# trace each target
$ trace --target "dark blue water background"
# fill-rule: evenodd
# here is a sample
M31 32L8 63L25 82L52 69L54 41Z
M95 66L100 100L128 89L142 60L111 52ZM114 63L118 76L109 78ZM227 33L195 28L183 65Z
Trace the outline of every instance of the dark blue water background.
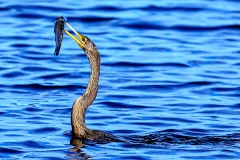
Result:
M0 159L66 159L88 157L95 159L218 159L240 159L240 151L239 147L240 137L240 103L239 99L240 93L240 2L236 0L186 0L180 1L139 0L126 0L104 1L94 0L84 1L32 1L2 0L0 4L0 45L0 137ZM117 136L124 137L127 142L117 142L102 144L91 142L81 149L77 149L70 145L70 136L63 133L71 129L70 118L72 102L85 91L89 78L90 70L88 61L84 53L71 38L65 34L60 54L57 58L53 55L55 47L53 28L55 20L60 15L66 16L69 22L76 30L92 39L98 47L101 54L101 74L97 99L87 112L87 124L90 128L107 131Z

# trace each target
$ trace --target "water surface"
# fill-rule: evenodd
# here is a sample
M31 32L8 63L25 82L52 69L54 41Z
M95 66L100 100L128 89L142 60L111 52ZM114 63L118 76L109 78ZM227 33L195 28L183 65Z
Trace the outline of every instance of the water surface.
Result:
M54 2L45 0L40 2L30 1L13 1L0 1L1 18L0 41L0 91L1 95L0 114L0 150L2 159L68 159L81 157L97 159L240 159L239 140L240 90L239 71L240 67L239 2L232 0L160 1L156 0L128 1L122 0L105 2L94 0L83 3L72 1L61 1ZM71 137L63 133L71 129L70 118L72 102L84 92L88 82L90 69L88 61L84 53L75 42L65 34L59 57L53 55L55 47L53 28L55 20L60 15L66 16L69 22L76 30L92 39L98 47L101 54L101 74L97 99L87 112L87 124L90 128L107 131L117 136L125 138L126 142L116 142L104 144L89 142L84 148L76 149L70 143Z

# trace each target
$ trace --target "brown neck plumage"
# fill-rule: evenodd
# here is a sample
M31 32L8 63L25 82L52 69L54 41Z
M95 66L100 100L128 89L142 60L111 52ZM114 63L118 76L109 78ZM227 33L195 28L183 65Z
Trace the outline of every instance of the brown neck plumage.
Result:
M95 99L97 95L98 89L98 84L100 72L100 55L98 51L92 51L86 50L85 52L89 60L91 68L91 74L89 82L86 90L84 94L75 101L72 108L72 117L71 115L72 131L73 135L78 137L81 138L86 138L90 133L91 135L91 130L87 128L86 124L85 123L85 114L88 107L92 104Z

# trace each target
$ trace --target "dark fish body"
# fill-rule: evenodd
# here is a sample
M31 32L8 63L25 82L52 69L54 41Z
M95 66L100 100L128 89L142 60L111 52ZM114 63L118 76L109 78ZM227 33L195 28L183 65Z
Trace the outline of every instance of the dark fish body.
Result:
M54 26L55 40L56 45L54 55L58 56L57 55L59 54L63 38L64 27L65 23L68 20L65 17L61 16L57 18Z

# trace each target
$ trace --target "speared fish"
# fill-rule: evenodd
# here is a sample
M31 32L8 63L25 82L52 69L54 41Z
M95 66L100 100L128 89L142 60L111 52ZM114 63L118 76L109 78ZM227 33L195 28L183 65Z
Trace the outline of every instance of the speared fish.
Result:
M57 18L55 22L54 29L55 37L55 41L56 45L54 55L58 56L57 55L59 54L63 38L63 35L65 22L67 22L67 21L66 17L62 16L61 16Z

